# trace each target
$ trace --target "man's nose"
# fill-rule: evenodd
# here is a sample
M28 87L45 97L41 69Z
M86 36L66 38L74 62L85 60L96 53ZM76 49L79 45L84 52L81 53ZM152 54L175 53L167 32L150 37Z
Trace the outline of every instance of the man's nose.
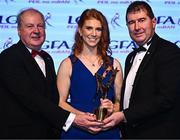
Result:
M135 24L135 30L139 30L140 26L138 21L136 21Z
M33 28L35 32L39 32L40 30L38 26L34 26L34 28Z

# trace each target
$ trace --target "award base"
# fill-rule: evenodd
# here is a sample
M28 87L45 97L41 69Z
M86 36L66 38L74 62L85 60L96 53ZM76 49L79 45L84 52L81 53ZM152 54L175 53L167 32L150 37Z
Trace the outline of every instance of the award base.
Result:
M101 121L100 122L104 120L106 118L107 114L107 109L105 108L100 107L96 109L95 109L94 113L96 116L97 121Z

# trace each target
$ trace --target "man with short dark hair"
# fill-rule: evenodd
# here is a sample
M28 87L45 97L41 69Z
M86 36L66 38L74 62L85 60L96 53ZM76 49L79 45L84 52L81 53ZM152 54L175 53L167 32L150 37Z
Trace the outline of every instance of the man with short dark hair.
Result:
M139 48L131 52L127 57L125 64L125 74L122 91L121 104L121 112L117 112L113 113L110 117L104 120L105 125L104 128L111 127L121 122L122 132L123 138L134 138L138 139L143 138L145 139L154 138L168 139L173 138L180 138L180 108L179 110L180 102L180 90L179 86L180 82L180 51L178 47L174 44L168 41L161 38L155 33L156 19L151 8L147 2L141 1L136 1L131 3L127 9L126 14L126 21L130 36Z

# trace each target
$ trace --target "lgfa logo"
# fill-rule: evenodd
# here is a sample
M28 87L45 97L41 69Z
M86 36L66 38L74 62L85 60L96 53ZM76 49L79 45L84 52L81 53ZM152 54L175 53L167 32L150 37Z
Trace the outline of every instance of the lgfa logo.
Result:
M44 17L45 17L45 22L47 25L52 26L49 22L49 20L50 20L52 15L50 15L52 14L48 12Z
M13 40L10 36L5 42L3 46L3 49L9 48L13 43Z
M119 13L115 13L115 14L111 20L111 24L113 28L120 27L119 21L120 23L120 17Z
M72 46L73 42L66 40L55 40L49 41L51 40L46 40L44 44L43 45L42 49L47 50L47 49L54 50L67 50L71 51L72 50ZM110 48L113 50L133 50L131 49L137 47L135 42L131 40L111 40L110 43ZM174 43L180 47L180 40L175 41Z
M17 23L17 15L12 15L6 16L0 15L0 28L11 28L9 26L10 24L12 28L13 27L14 28ZM52 26L49 21L51 18L51 13L48 12L45 16L45 22L48 26Z
M68 18L67 25L68 23L67 28L69 28L73 29L77 27L77 23L78 23L80 17L79 16L77 17L69 16ZM120 17L119 13L115 13L115 14L111 20L110 22L113 28L120 27L121 27L120 24Z
M77 24L79 20L80 17L79 16L77 17L70 16L68 17L68 21L67 25L68 23L67 28L71 28L72 29L77 28Z
M157 22L158 28L175 28L175 25L180 25L180 17L179 19L175 19L171 16L159 16L155 19L157 19Z

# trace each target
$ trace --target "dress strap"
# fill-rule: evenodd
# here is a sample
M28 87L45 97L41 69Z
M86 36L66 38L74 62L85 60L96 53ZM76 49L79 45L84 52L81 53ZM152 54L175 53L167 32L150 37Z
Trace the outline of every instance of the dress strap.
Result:
M77 57L73 54L74 55L70 55L69 57L71 61L72 65L77 61Z

